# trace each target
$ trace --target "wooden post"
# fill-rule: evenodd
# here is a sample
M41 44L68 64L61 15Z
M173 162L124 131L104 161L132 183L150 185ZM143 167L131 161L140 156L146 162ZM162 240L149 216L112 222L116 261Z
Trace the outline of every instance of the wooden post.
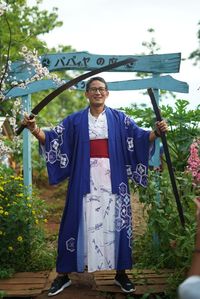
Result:
M23 132L23 171L24 185L28 188L28 192L31 196L32 190L32 176L31 157L31 135L29 130L27 129L26 128ZM31 111L31 94L22 96L22 101L23 111L26 111L29 115Z
M154 164L153 162L154 167L160 167L161 162L160 155L160 138L157 138L155 141L155 149L154 160ZM159 173L160 172L156 171L155 179L156 187L157 190L160 190L160 178ZM158 246L160 244L159 237L156 231L154 231L153 234L153 239L154 243ZM152 90L154 91L155 98L158 105L159 107L159 90L157 89ZM156 200L159 204L160 202L160 194L158 191L156 194ZM157 75L153 74L153 77L157 77Z

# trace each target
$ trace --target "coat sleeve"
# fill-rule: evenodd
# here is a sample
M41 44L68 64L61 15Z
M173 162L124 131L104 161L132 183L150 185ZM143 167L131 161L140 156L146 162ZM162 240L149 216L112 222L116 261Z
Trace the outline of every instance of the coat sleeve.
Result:
M127 116L124 117L125 138L126 148L128 160L128 172L129 178L131 178L135 183L139 184L144 187L148 186L147 185L147 181L148 169L149 160L154 151L154 141L152 144L149 140L150 130L145 130L137 126L135 122Z
M50 184L57 184L64 180L70 176L70 172L72 156L73 146L73 126L69 116L54 128L49 131L45 131L45 145L41 147L43 153L45 157L49 181Z

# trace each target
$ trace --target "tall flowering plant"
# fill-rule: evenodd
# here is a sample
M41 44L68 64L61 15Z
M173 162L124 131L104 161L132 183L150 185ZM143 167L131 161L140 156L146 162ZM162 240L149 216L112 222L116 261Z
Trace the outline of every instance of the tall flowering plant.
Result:
M200 190L200 138L196 138L190 146L190 154L188 159L188 163L187 170L191 173L193 178L193 182L194 186L197 191L198 194Z
M44 270L52 267L53 259L51 250L47 250L47 245L45 237L43 224L48 221L45 217L46 209L43 201L34 194L31 198L29 195L23 185L23 178L14 174L12 170L1 166L0 169L0 245L0 278L16 271Z

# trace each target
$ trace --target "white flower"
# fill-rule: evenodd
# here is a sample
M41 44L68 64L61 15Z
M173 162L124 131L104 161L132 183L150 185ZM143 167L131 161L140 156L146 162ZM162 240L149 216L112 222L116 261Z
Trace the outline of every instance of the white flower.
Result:
M22 88L25 89L26 87L25 82L24 84L23 82L18 85L21 89Z
M25 52L23 53L27 52L27 47L25 46L23 46L21 50L23 51L21 52Z
M20 100L17 98L14 102L14 106L19 106L20 104Z
M0 16L1 16L8 10L8 6L7 3L6 3L2 1L0 4Z
M16 122L15 118L13 117L12 117L9 119L10 123L11 126L15 126Z
M12 86L17 86L18 84L18 82L16 81L14 81L12 82L11 83Z

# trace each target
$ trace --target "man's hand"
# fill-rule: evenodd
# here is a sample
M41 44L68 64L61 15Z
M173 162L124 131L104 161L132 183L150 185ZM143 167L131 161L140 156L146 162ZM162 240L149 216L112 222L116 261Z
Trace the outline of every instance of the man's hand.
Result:
M168 130L168 126L166 121L164 120L160 121L158 121L155 123L156 129L156 133L157 131L158 135L161 135L161 131L162 133L166 133Z
M37 126L36 124L36 120L35 117L31 119L29 117L28 113L25 112L24 115L24 119L22 120L22 124L31 131L31 132L35 130Z
M24 113L24 118L22 122L23 125L30 130L30 131L43 145L45 142L45 135L44 131L37 126L35 117L31 118L29 116L27 113Z
M156 129L155 130L150 132L149 138L150 142L153 142L156 138L161 136L161 132L164 133L166 133L168 130L168 126L165 120L161 120L163 121L157 121L155 124Z

